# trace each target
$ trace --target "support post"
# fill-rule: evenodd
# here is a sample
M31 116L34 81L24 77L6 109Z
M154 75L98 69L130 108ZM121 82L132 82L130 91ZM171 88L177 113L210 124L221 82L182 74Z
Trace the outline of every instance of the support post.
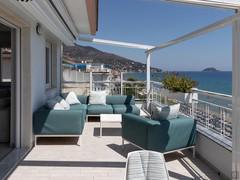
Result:
M147 97L147 110L150 104L150 91L151 79L150 75L151 77L151 53L147 53L146 56L147 54L146 70L146 81Z
M123 73L122 71L120 77L121 75L120 79L121 77L121 83L120 81L121 85L120 84L121 88L120 86L121 90L120 88L121 91L121 95L123 95Z
M239 179L240 177L240 130L239 132L240 126L240 20L236 20L233 24L233 29L232 38L233 44L232 51L232 179Z
M89 84L90 92L94 89L92 88L93 86L93 79L92 72L90 72L90 82L89 80L90 86Z

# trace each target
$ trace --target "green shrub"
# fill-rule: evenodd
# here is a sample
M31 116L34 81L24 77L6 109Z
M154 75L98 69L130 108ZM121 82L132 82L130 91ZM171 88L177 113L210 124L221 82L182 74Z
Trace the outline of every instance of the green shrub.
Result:
M179 76L176 74L165 74L163 78L162 82L165 88L173 92L180 92L187 93L191 92L191 90L192 88L197 86L197 82L187 77L183 76Z

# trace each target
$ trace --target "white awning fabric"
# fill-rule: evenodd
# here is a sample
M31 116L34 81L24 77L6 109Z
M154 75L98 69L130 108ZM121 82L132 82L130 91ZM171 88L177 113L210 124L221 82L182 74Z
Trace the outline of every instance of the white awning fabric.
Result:
M194 4L208 6L220 8L236 9L240 9L240 1L238 0L164 0L167 1L183 3Z

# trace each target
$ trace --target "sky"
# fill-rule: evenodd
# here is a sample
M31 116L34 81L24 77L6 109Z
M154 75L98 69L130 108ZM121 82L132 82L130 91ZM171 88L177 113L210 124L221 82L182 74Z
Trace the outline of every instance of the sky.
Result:
M165 2L158 0L101 0L99 3L99 20L98 31L95 37L104 39L131 42L152 45L158 45L173 39L202 27L210 24L234 14L233 10L228 10L198 6L175 3ZM232 28L230 26L224 28L176 45L152 53L151 66L157 67L166 71L200 71L207 67L215 67L220 70L227 71L231 70L231 66L232 62L231 58L232 44ZM139 62L146 63L146 56L143 50L139 50L101 45L96 45L89 43L82 43L82 45L92 46L103 51L113 53Z

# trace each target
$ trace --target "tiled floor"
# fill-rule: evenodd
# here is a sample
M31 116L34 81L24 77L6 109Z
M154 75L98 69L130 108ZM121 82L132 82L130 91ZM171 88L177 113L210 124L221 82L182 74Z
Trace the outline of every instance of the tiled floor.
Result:
M86 123L86 124L82 138L81 146L77 146L77 138L41 138L38 146L33 148L32 150L16 169L9 178L11 180L17 180L21 179L28 180L35 180L40 179L47 180L58 179L56 180L67 179L72 180L76 179L81 180L124 180L126 156L131 151L137 150L137 148L127 143L124 146L124 151L121 145L121 136L120 124L110 124L104 125L103 133L103 137L99 138L99 123L93 122ZM211 169L199 159L191 159L191 153L187 152L183 153L173 153L165 156L167 162L167 166L171 179L212 179L216 180L220 179L215 171Z

